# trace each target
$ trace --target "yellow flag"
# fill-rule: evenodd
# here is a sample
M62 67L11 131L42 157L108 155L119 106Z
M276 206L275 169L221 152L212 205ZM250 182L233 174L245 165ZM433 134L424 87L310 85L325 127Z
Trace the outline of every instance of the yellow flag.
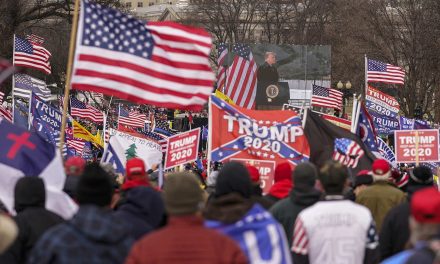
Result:
M215 96L223 100L232 105L236 105L235 104L231 98L230 98L219 90L216 90L215 92Z
M95 136L93 135L85 128L79 123L77 121L73 120L73 136L76 138L83 139L83 140L91 142L102 147L103 147L103 144L101 140L100 136Z

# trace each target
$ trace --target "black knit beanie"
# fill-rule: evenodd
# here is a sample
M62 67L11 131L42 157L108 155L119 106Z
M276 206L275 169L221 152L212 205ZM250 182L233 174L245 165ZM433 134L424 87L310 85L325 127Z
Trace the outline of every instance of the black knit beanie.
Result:
M29 207L39 207L44 208L45 206L46 195L45 191L45 187L44 183L42 179L36 176L27 176L20 178L17 182L15 186L14 193L14 208L16 211L18 213Z
M318 178L318 171L315 165L309 162L305 162L296 166L294 170L292 179L293 183L294 189L307 191L313 188L314 188L316 179Z
M252 185L249 173L245 166L238 162L227 162L220 171L216 183L214 196L219 197L234 192L239 194L245 198L250 198L252 193Z
M93 163L86 166L83 175L79 179L77 187L77 200L80 205L90 204L102 207L109 206L111 202L113 194L113 182L110 175L98 164L97 163Z

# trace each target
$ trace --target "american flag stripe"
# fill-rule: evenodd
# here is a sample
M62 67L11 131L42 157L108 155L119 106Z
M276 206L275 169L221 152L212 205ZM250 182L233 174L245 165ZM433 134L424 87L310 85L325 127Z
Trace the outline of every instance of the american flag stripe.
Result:
M28 67L37 69L41 70L47 74L51 74L51 68L49 60L51 56L51 54L48 50L41 46L15 36L15 44L14 57L13 61L14 65Z
M0 116L2 116L7 120L11 122L12 122L12 113L7 109L0 105Z
M5 96L4 92L1 92L0 90L0 103L2 103L4 99L4 94Z
M37 35L33 34L29 35L26 35L26 39L36 44L40 44L40 45L44 43L44 38L41 37Z
M227 49L225 44L220 44L219 49L220 52L219 57L217 61L218 66L217 85L218 89L224 88L226 76L227 67L225 67L223 66L228 53L228 49Z
M122 125L132 127L144 128L147 117L146 114L144 114L131 110L127 110L125 109L121 106L119 106L119 114L118 119L119 125Z
M308 240L305 228L303 223L301 219L297 219L295 223L295 225L293 237L292 248L291 247L292 252L299 254L306 255L308 251Z
M367 62L368 66L367 71L367 82L380 82L398 84L404 84L405 74L404 70L400 67L385 63L368 59Z
M74 74L72 78L72 85L73 89L89 90L119 97L139 103L151 104L162 107L175 108L200 109L206 101L211 92L214 78L209 62L209 56L211 45L211 37L203 30L186 27L172 22L150 22L146 24L122 14L118 11L109 8L104 12L102 7L87 1L83 1L77 49L77 59L74 65ZM110 32L108 36L104 32L105 40L111 45L103 44L104 40L97 42L89 43L91 34L96 37L95 32L102 32L106 30ZM122 35L134 36L122 41L127 47L119 45L119 38L115 38L116 29ZM102 23L112 17L118 17L120 24ZM142 54L136 53L137 47L142 50L144 45L148 47ZM99 28L90 31L91 25Z
M235 56L232 65L228 68L228 72L227 83L225 89L225 94L234 101L238 105L250 109L254 107L256 92L256 78L257 66L253 58L253 56L249 46L242 44L235 44L234 47Z

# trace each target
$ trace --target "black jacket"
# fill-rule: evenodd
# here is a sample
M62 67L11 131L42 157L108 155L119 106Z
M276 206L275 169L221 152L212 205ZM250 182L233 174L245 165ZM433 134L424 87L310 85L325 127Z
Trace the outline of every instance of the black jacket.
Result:
M273 216L284 228L289 245L290 248L292 243L293 230L296 219L299 213L304 209L310 206L320 200L321 194L318 190L312 189L306 192L298 190L294 188L290 193L288 197L277 202L271 207L270 211Z
M15 192L14 202L17 215L14 219L16 222L19 232L17 238L10 248L2 255L0 257L0 263L7 264L26 263L30 252L40 237L50 228L64 221L61 217L52 212L45 209L45 191L43 182L40 178L28 176L22 179L19 184L20 186Z
M124 194L116 209L115 216L123 222L127 224L127 228L133 238L137 239L159 227L164 219L165 213L164 205L159 193L157 191L150 187L139 186L128 190Z
M379 238L381 257L381 261L404 250L408 242L410 234L409 226L410 206L410 201L414 193L422 189L427 187L425 186L417 186L413 185L408 187L408 202L403 203L391 209L386 216L383 222L383 226L380 233Z

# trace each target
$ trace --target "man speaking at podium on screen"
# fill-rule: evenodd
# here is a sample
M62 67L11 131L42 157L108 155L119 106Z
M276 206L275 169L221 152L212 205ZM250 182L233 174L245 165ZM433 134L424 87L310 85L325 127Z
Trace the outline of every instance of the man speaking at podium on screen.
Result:
M265 59L265 63L258 67L257 74L257 99L256 97L257 105L257 109L262 109L261 106L266 105L271 105L273 99L277 97L279 93L279 89L278 84L279 76L278 71L276 67L276 56L275 52L266 52L264 57Z

